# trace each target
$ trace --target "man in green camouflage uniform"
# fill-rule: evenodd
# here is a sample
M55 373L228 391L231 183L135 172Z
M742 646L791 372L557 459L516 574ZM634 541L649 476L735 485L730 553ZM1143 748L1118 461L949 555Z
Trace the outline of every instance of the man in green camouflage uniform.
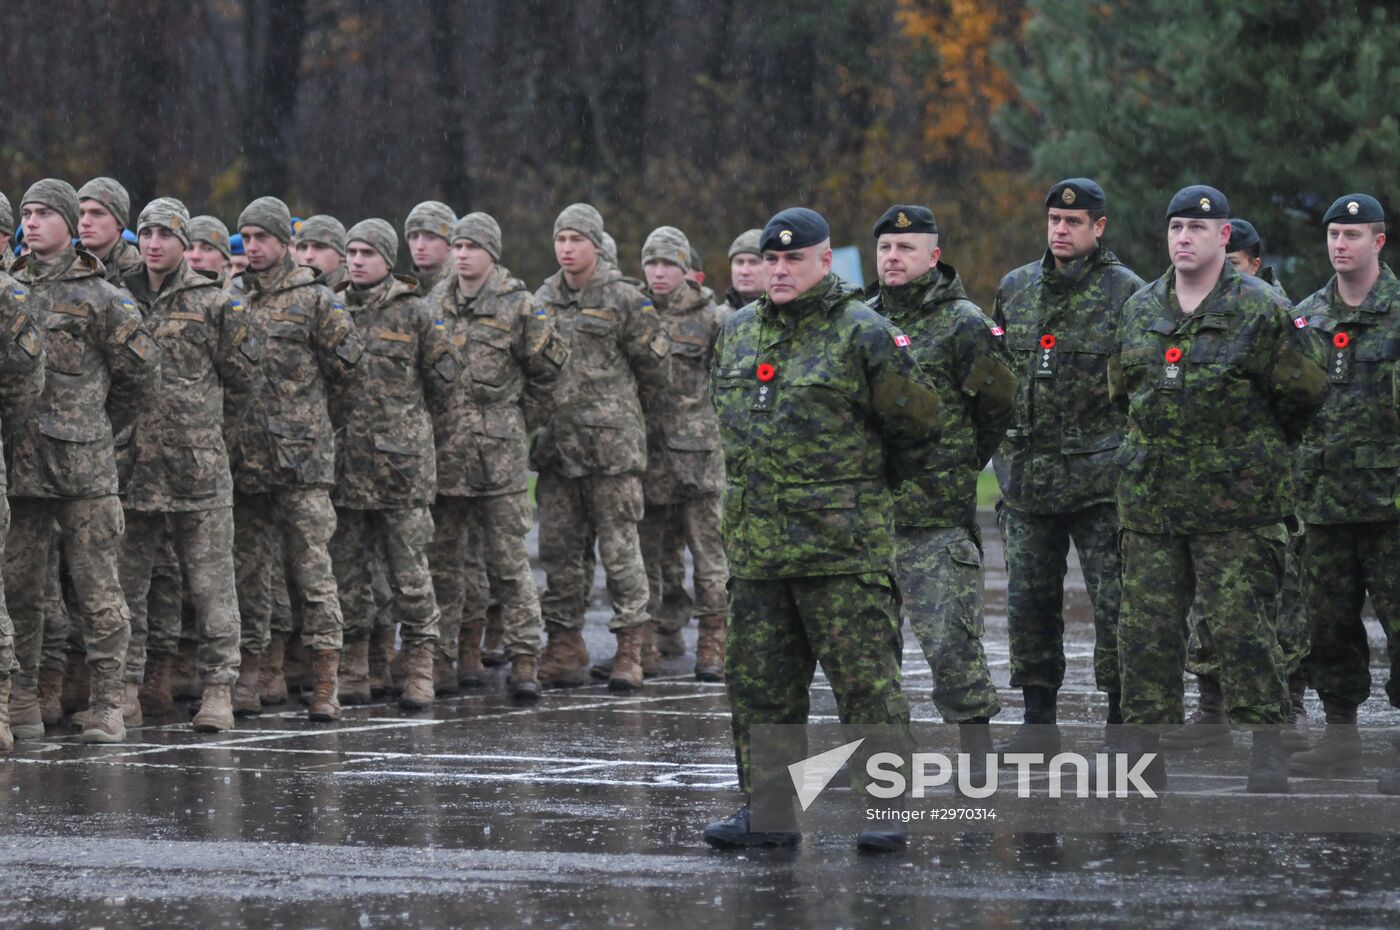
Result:
M70 237L78 230L78 195L68 183L48 178L30 187L21 204L30 253L14 265L14 276L29 288L35 320L47 331L45 391L21 423L12 424L9 471L12 521L5 562L5 586L15 627L20 674L11 702L25 705L11 723L22 722L28 739L43 736L37 701L37 675L44 634L46 584L34 583L48 574L56 533L61 543L71 579L91 673L88 720L81 737L88 742L120 742L126 737L120 709L123 693L121 670L130 633L130 616L122 592L118 570L118 549L124 526L114 448L114 435L129 433L139 411L148 404L160 376L160 354L132 300L104 280L101 262L88 252L72 248ZM22 689L26 701L15 701Z
M340 680L344 700L366 704L370 699L368 649L376 614L369 570L382 539L394 613L402 625L406 676L399 703L404 709L422 710L434 703L433 656L438 640L439 611L426 554L433 537L433 520L428 508L437 493L433 418L448 415L459 402L457 381L463 366L444 320L436 319L412 279L392 275L399 240L392 226L381 218L357 222L347 234L348 281L339 291L366 345L356 377L332 392L332 415L338 428L337 483L332 495L338 524L330 545L345 622L346 659Z
M1123 416L1108 401L1105 376L1124 301L1144 283L1101 244L1107 221L1105 192L1090 178L1071 178L1053 185L1047 196L1047 249L1042 259L1012 271L998 285L993 317L1015 359L1019 383L1013 419L994 461L1003 496L998 515L1005 545L1008 574L1008 622L1012 686L1023 690L1026 726L1017 731L1006 751L1055 753L1059 747L1056 700L1064 675L1064 579L1070 542L1077 550L1093 611L1095 638L1093 665L1096 686L1108 696L1108 723L1120 724L1117 631L1121 592L1118 523L1112 499L1117 472L1112 460L1122 438Z
M597 541L614 613L608 628L617 635L617 650L608 687L625 693L642 685L641 649L649 592L637 528L645 510L641 477L646 461L646 431L641 404L650 394L667 388L670 348L651 301L625 281L616 266L599 262L604 222L596 209L584 203L566 207L555 220L554 247L561 269L539 288L535 297L551 317L569 354L546 421L536 435L530 461L539 473L536 490L540 514L540 555L548 586L540 600L548 638L538 671L542 686L570 687L589 681L588 653L581 634L593 582L592 544Z
M831 271L830 231L824 217L804 207L777 213L764 228L761 244L768 273L766 296L728 319L716 345L711 387L722 430L727 478L722 526L731 575L725 671L741 790L766 807L792 795L784 771L756 781L751 771L750 736L754 725L806 723L812 677L819 662L833 689L842 723L888 725L905 735L895 750L908 750L909 707L900 685L901 638L895 571L893 480L909 476L940 427L940 400L909 352L910 338L865 305ZM704 836L712 846L731 847L796 842L795 832L753 832L749 803L732 816L707 826ZM902 832L872 831L858 837L860 848L894 850L908 842ZM867 739L849 765L855 787L862 787L868 756L888 740Z
M439 283L453 274L451 255L450 236L457 219L453 210L445 204L437 201L426 201L416 205L410 212L404 224L404 237L409 246L414 269L414 276L418 281L421 294L427 294Z
M1256 792L1287 792L1287 777L1279 727L1289 719L1289 699L1274 625L1284 557L1290 447L1305 430L1326 389L1317 342L1291 319L1287 302L1263 281L1239 274L1227 260L1229 201L1215 188L1197 185L1181 189L1169 204L1167 240L1173 268L1125 304L1118 347L1109 371L1111 394L1126 408L1129 429L1121 450L1117 498L1122 531L1123 599L1119 639L1124 723L1136 727L1181 722L1187 614L1196 597L1219 655L1224 702L1231 721L1257 727L1247 789ZM1131 733L1135 753L1157 753L1144 779L1160 788L1167 781L1155 731L1138 729Z
M524 540L534 520L528 494L528 431L551 406L551 393L568 358L568 348L527 286L500 264L502 242L499 224L487 213L469 213L452 230L455 274L435 287L427 300L437 318L446 321L466 366L460 406L435 418L438 468L438 495L433 509L436 532L429 558L443 616L439 661L448 668L456 656L461 676L480 675L480 653L490 597L484 574L474 571L469 548L480 547L497 582L505 648L511 661L509 685L515 699L531 701L539 697L537 671L540 648L541 609Z
M869 304L910 336L913 356L939 393L944 420L940 441L929 444L918 470L901 485L894 504L898 574L904 609L934 676L933 699L945 722L960 724L963 749L975 761L992 751L988 723L1001 709L984 653L982 544L976 516L978 476L991 458L1010 421L1017 383L1000 329L969 300L957 271L939 260L938 229L932 210L918 205L894 205L875 223L876 265L881 285Z
M192 270L183 257L189 242L189 213L180 201L161 197L142 210L137 229L144 265L124 282L136 300L160 351L162 382L154 401L141 411L121 465L128 476L122 497L127 527L119 555L123 589L132 614L132 634L126 660L127 692L135 692L145 679L147 643L146 600L162 532L170 527L182 576L189 588L199 639L199 670L204 686L200 709L193 722L197 731L217 732L234 727L231 689L238 676L240 624L234 583L232 485L223 435L224 382L232 381L251 386L254 366L238 348L247 327L241 302L225 294L219 277Z
M261 707L257 691L262 654L270 639L272 565L284 543L295 596L304 607L302 639L312 656L313 695L307 712L313 721L338 720L341 711L336 692L343 621L327 546L337 523L328 492L335 482L334 440L327 402L327 383L352 379L365 348L349 314L313 271L295 265L290 251L290 215L284 202L264 196L247 205L238 221L250 267L241 275L249 328L238 349L260 368L256 390L226 392L226 420L232 420L231 466L235 483L235 568L242 625L240 672L234 695L235 713L257 714Z
M1386 691L1391 704L1400 708L1400 511L1396 506L1400 465L1400 420L1395 389L1400 383L1400 280L1379 257L1386 240L1386 216L1379 202L1367 194L1348 194L1336 200L1324 216L1329 256L1335 273L1325 286L1298 304L1297 313L1322 340L1329 391L1322 407L1303 435L1298 452L1297 512L1303 527L1303 591L1312 647L1305 661L1308 678L1324 705L1327 727L1317 746L1290 759L1292 773L1321 778L1360 774L1361 746L1356 724L1358 707L1371 694L1370 652L1361 609L1368 594L1386 637L1389 678ZM1390 780L1388 793L1400 793L1400 776Z

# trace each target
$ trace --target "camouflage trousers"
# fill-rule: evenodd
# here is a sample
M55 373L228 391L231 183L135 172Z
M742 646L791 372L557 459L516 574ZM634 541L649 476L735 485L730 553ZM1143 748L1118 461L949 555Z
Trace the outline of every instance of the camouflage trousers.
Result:
M131 636L127 652L125 680L140 684L144 679L148 637L147 604L154 566L163 540L171 540L178 559L178 567L189 588L198 632L197 660L201 678L206 685L232 685L237 678L240 663L239 648L241 630L234 576L233 550L234 530L232 508L228 507L205 511L168 513L128 512L119 560L123 589L131 614ZM162 634L168 638L169 625L166 621ZM178 619L174 627L178 640Z
M998 715L1001 706L988 666L982 641L984 631L982 547L976 527L899 527L897 538L897 572L905 613L934 676L933 700L945 722L954 723Z
M116 496L75 500L63 499L17 498L11 500L11 525L5 549L4 584L14 628L14 642L20 685L35 691L43 649L48 585L44 581L51 565L55 533L60 539L73 589L75 611L83 634L88 664L108 660L124 661L130 634L130 615L121 588L118 565L118 552L125 525L121 506Z
M1188 631L1186 619L1193 600L1200 599L1207 627L1220 656L1220 683L1230 721L1244 725L1282 724L1289 720L1290 708L1281 652L1274 627L1286 542L1282 525L1254 529L1180 536L1122 531L1123 599L1119 641L1123 685L1122 706L1125 724L1179 724L1184 720L1183 677Z
M1122 589L1116 505L1101 502L1071 513L1033 514L1002 505L997 516L1004 540L1008 577L1008 626L1012 687L1060 688L1065 674L1064 634L1064 582L1067 571L1067 557L1071 540L1077 550L1093 612L1095 632L1094 663L1095 684L1100 692L1120 692L1117 632Z
M271 631L289 641L301 628L300 605L293 603L288 583L288 571L285 555L285 545L279 544L277 556L272 563L271 579L272 617L270 623Z
M1389 671L1386 693L1391 704L1400 708L1400 522L1328 525L1306 524L1303 540L1302 589L1310 625L1311 649L1304 663L1310 685L1321 694L1358 706L1369 698L1372 683L1368 637L1361 616L1367 593L1386 636Z
M728 567L720 531L721 508L719 494L714 494L664 504L648 503L639 529L649 588L649 615L657 621L658 629L668 633L678 631L688 623L692 608L700 617L724 615ZM685 592L684 551L687 547L692 552L694 600Z
M439 496L432 512L437 531L428 554L442 615L439 651L450 660L456 661L461 628L484 629L493 589L487 578L486 563L496 580L503 627L503 646L508 656L539 656L541 635L541 606L524 540L533 523L533 515L526 491L487 497Z
M1302 533L1290 533L1285 554L1284 573L1281 584L1276 627L1276 634L1283 657L1285 677L1291 676L1301 668L1310 647L1305 614L1300 590ZM1191 633L1188 645L1187 670L1196 676L1219 679L1219 658L1214 642L1205 622L1199 599L1192 603L1188 621Z
M540 556L548 584L540 598L543 620L569 628L582 629L593 586L592 551L595 538L606 575L607 587L614 613L608 628L613 632L646 622L649 591L637 526L643 515L643 492L640 478L635 475L565 477L547 469L539 474L536 490L540 519Z
M263 494L235 494L234 509L235 533L234 550L235 574L242 628L240 648L261 655L270 639L273 606L272 581L274 565L284 545L292 594L303 607L302 641L310 651L342 648L343 620L328 545L336 526L336 515L325 488L286 488Z
M12 674L17 668L15 659L13 623L9 613L4 595L3 575L0 575L0 681L8 681ZM10 521L10 509L7 497L0 493L0 560L3 560L5 540L9 533Z
M433 520L427 507L369 510L337 508L337 527L329 545L344 618L344 640L350 643L370 638L379 613L373 594L372 565L376 560L376 550L382 542L394 617L402 624L401 634L404 645L438 642L439 611L429 566L428 549L434 534Z
M726 629L725 679L741 790L752 794L751 728L760 724L805 724L809 715L811 683L819 663L834 693L842 724L896 725L903 733L900 746L878 746L868 740L849 767L855 788L864 784L865 760L876 751L902 751L913 743L908 733L909 707L901 688L902 639L897 588L889 575L869 574L767 580L731 579Z

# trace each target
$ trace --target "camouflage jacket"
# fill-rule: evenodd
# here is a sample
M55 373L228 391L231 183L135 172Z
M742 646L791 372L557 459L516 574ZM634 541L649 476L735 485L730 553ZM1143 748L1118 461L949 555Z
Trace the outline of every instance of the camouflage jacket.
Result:
M650 394L644 407L648 434L647 469L644 478L645 499L649 503L664 504L721 492L724 485L724 467L717 415L708 392L708 377L719 327L712 302L699 287L687 281L676 291L663 298L654 297L662 326L671 344L671 386L667 391Z
M1109 373L1111 394L1127 409L1128 431L1118 459L1122 467L1116 495L1122 527L1148 533L1184 535L1247 528L1280 522L1287 513L1290 451L1321 403L1326 387L1319 341L1293 321L1287 303L1264 281L1238 273L1227 261L1218 284L1194 312L1183 314L1174 292L1174 269L1133 296L1124 307L1118 350Z
M1049 252L1040 260L1012 271L1000 282L992 315L1014 357L1019 384L1012 420L995 460L996 471L1007 505L1034 513L1062 513L1113 500L1117 473L1112 461L1125 427L1122 412L1109 403L1106 387L1106 362L1114 348L1122 305L1144 283L1107 249L1102 248L1057 270Z
M343 264L333 272L329 274L322 273L322 283L334 291L339 289L348 283L348 271L345 265ZM426 294L426 289L420 292Z
M462 354L467 376L461 379L462 403L450 412L436 416L438 496L471 497L490 496L523 491L528 487L527 430L533 426L534 411L549 409L552 393L568 356L567 347L525 284L498 264L473 299L463 298L455 276L440 283L426 299L435 314L449 326L454 344Z
M1262 267L1258 277L1274 289L1285 299L1289 299L1288 295L1276 271L1271 267Z
M14 276L29 287L32 317L45 331L45 382L43 392L16 430L9 452L10 495L17 497L92 498L116 494L119 488L113 436L126 439L141 410L151 403L160 378L160 354L131 298L105 281L101 263L88 252L69 249L51 263L39 263L29 254L14 265Z
M1347 308L1338 295L1335 279L1299 304L1296 311L1321 338L1329 387L1324 403L1304 433L1298 450L1296 504L1300 520L1319 524L1400 520L1395 501L1400 488L1400 400L1395 388L1400 385L1400 279L1383 263L1380 276L1360 308Z
M453 261L450 255L435 271L430 272L419 269L415 266L410 277L417 282L420 294L425 295L429 293L440 283L453 277L454 267Z
M165 281L159 293L150 293L144 266L126 278L125 287L143 311L145 323L161 352L161 383L155 398L140 413L130 443L118 448L118 467L122 480L123 505L127 510L175 512L209 510L232 505L232 480L223 432L224 385L229 382L246 391L256 382L256 368L237 348L237 340L247 326L243 303L225 293L221 277L198 272L183 262Z
M927 446L921 468L899 489L895 509L895 523L900 526L966 526L975 523L978 477L1001 440L1010 421L1017 380L999 328L968 298L960 277L951 266L941 263L934 269L898 288L881 287L869 304L911 337L914 357L939 394L944 417L942 437Z
M392 274L365 290L346 283L338 293L349 310L366 349L354 377L332 387L332 417L337 429L337 480L331 499L338 506L354 509L397 509L428 506L436 496L436 460L433 421L460 406L458 381L463 365L447 326L421 298L415 281Z
M132 245L120 236L106 258L101 260L105 280L119 288L124 287L126 278L143 267L143 261L138 248Z
M909 339L830 275L797 300L777 307L765 296L729 318L717 341L711 383L725 452L726 486L723 495L722 532L732 577L752 579L894 572L893 487L917 469L917 457L937 436L941 419L939 397L908 350Z
M365 350L352 318L314 270L294 265L289 252L280 263L264 272L245 271L240 277L248 327L238 340L239 350L259 369L251 391L225 390L226 439L237 492L264 493L276 488L304 486L331 488L335 482L334 438L328 408L327 383L350 379Z
M582 290L574 292L566 286L562 270L546 280L535 295L552 319L569 352L555 396L553 411L535 438L530 460L536 469L553 469L564 476L642 474L646 461L646 434L641 397L665 389L668 383L670 347L651 301L626 281L615 266L600 263Z
M28 289L8 273L0 271L0 431L7 445L14 428L23 422L25 414L43 392L45 381L43 332L32 316L32 307ZM6 491L6 474L4 462L0 457L0 495Z

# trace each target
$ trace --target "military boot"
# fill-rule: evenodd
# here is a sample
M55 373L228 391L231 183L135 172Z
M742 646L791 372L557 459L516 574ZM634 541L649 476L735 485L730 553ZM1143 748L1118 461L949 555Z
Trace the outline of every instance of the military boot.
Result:
M507 681L514 700L532 703L539 699L541 690L537 675L537 660L534 655L516 654L511 661L511 670Z
M86 663L85 656L79 653L69 653L69 659L66 670L54 670L63 677L62 696L61 700L64 713L71 714L87 707L91 689L90 671Z
M258 692L258 683L260 679L261 656L243 648L240 652L240 661L239 676L232 692L232 704L235 715L242 717L256 716L261 713L262 705Z
M702 682L720 682L724 680L724 669L726 632L724 615L706 614L698 618L698 635L696 648L695 679Z
M644 678L652 678L659 675L661 657L656 645L656 621L649 621L641 626L640 659Z
M1232 739L1228 716L1225 711L1223 693L1218 678L1203 675L1198 677L1199 704L1197 710L1189 717L1184 725L1162 734L1161 743L1169 748L1176 749L1223 747L1231 745Z
M475 622L468 624L463 624L459 632L457 682L462 688L475 689L484 686L484 669L482 659L482 640L484 623Z
M726 849L761 847L789 847L799 845L802 835L796 828L795 819L791 830L756 832L751 830L751 809L749 804L745 804L735 814L707 825L703 833L704 840L713 848Z
M340 659L340 651L333 649L311 651L312 696L308 708L308 719L317 722L332 722L340 719L341 709L337 694L338 674Z
M1305 705L1306 675L1300 670L1290 674L1288 681L1291 709L1291 725L1284 729L1282 735L1283 746L1285 753L1293 753L1310 749L1310 729Z
M372 697L369 665L370 659L370 642L367 638L345 643L343 657L339 660L338 675L338 696L340 703L346 706L370 704Z
M994 753L988 717L977 717L958 723L960 754L967 756L968 784L980 788L986 784L986 779L988 756Z
M1249 793L1288 793L1288 767L1282 743L1282 733L1277 729L1271 727L1257 730L1253 734L1251 765L1246 788Z
M284 675L289 693L298 696L305 704L309 699L307 693L311 687L309 652L300 636L294 635L288 638L284 652Z
M661 658L675 658L685 655L687 648L682 628L663 630L658 627L655 636L656 646Z
M1322 699L1327 724L1322 737L1315 748L1294 754L1289 761L1289 772L1297 776L1326 778L1355 776L1361 773L1362 745L1356 724L1357 706L1323 694Z
M1099 751L1113 754L1121 751L1126 744L1123 735L1123 720L1121 708L1121 692L1107 692L1106 696L1108 705L1104 731L1104 738Z
M197 642L182 638L179 642L179 648L175 663L171 684L171 692L174 700L197 700L202 692L202 686L197 667Z
M481 650L481 662L484 667L491 668L503 666L508 660L503 647L504 621L500 604L490 604L487 610L487 618Z
M38 679L38 700L41 717L46 727L56 726L61 722L63 715L62 699L63 673L59 670L45 667L40 669Z
M121 676L121 663L114 659L104 659L92 664L89 710L80 738L85 743L113 744L125 741L126 733L122 712L125 688Z
M641 687L644 676L641 661L641 651L643 635L643 625L639 624L621 629L616 633L617 643L612 670L608 682L609 690L618 693L629 693Z
M445 697L459 694L461 687L458 682L456 669L451 658L435 648L434 653L433 668L434 690L436 697Z
M0 680L0 752L8 753L14 749L14 738L10 729L9 703L11 688L11 679Z
M1392 769L1379 777L1377 789L1380 794L1392 796L1400 795L1400 734L1391 738L1394 755L1392 762Z
M434 701L433 670L433 656L436 645L432 642L417 642L405 647L405 677L401 694L399 698L399 706L405 710L416 711L426 710L431 707Z
M230 685L206 685L201 698L200 707L192 722L193 730L197 732L221 732L233 729L235 722Z
M1039 686L1029 686L1022 689L1025 705L1023 723L1000 749L1000 753L1041 753L1048 763L1049 758L1061 750L1061 738L1057 724L1057 693L1055 689Z
M538 667L538 678L542 687L570 688L587 684L589 678L587 649L580 630L565 627L561 624L547 623L547 642Z
M260 703L265 706L279 705L285 702L289 696L285 672L286 639L280 634L274 633L262 657L257 689ZM205 687L206 697L209 689Z
M375 626L370 636L368 657L370 693L376 697L392 693L395 689L393 670L396 658L395 640L396 632L394 626Z
M10 729L12 737L16 740L34 741L42 739L45 734L45 726L43 722L37 693L23 687L12 677L7 703Z
M144 712L154 717L168 716L173 714L175 709L171 686L171 678L175 657L169 654L151 653L148 657L145 678L139 693L139 698Z
M124 725L129 728L141 726L144 722L141 704L139 699L140 685L134 682L123 682L123 695L121 705L121 709Z

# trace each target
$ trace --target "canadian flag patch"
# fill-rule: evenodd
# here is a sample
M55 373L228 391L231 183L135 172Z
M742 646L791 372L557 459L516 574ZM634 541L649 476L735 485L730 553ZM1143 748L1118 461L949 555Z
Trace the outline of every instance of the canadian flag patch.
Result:
M1296 328L1303 329L1307 328L1308 324L1307 319L1304 317L1294 318L1294 324Z
M1000 326L994 325L991 328L992 335L1000 337L1004 334L1004 330Z
M894 337L895 344L900 347L906 347L910 346L911 342L908 336L903 334L899 334Z

